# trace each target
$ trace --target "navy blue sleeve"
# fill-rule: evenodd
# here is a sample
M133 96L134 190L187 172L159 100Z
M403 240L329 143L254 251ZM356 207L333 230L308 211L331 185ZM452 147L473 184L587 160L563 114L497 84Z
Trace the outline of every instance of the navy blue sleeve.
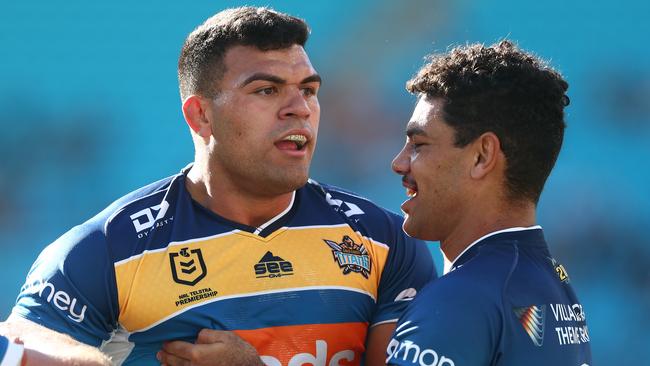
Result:
M470 283L455 281L451 281L445 276L425 288L408 307L398 324L387 349L389 365L432 365L483 366L492 364L500 327L502 323L498 305L485 296Z
M0 335L0 365L6 353L10 343L8 339L5 337Z
M114 270L109 255L105 236L99 223L91 221L72 229L43 250L32 267L22 288L12 312L29 320L46 327L69 335L81 342L94 346L100 346L103 340L107 340L117 325L118 311L117 293Z
M384 322L396 321L416 294L429 282L436 279L437 275L431 254L423 241L412 238L406 235L401 228L403 219L397 215L389 214L391 222L391 235L393 239L389 246L388 256L379 284L377 307L370 325L374 325Z

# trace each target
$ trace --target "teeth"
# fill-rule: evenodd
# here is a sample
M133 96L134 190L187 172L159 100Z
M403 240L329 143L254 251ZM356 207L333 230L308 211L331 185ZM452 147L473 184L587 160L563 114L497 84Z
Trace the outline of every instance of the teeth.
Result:
M417 191L410 188L407 188L406 191L407 196L411 198L413 198L417 196Z
M283 141L290 141L295 142L298 146L300 149L307 141L307 137L303 135L299 135L298 134L294 135L289 135L284 138Z

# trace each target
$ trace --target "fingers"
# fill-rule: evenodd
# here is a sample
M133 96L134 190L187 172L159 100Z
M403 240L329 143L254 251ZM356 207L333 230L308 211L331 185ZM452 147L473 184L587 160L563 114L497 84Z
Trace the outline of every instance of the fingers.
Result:
M223 331L208 329L202 329L199 333L197 337L196 344L227 343L237 342L240 338L232 332L228 331Z
M165 365L175 366L204 365L218 366L222 365L233 366L242 366L263 365L261 360L254 347L232 332L203 329L198 334L195 344L182 341L173 341L164 343L162 349L157 355L159 361Z
M156 355L161 357L159 360L164 364L173 366L206 365L229 365L229 363L221 363L217 362L219 355L228 355L228 350L223 343L199 344L194 344L182 341L164 342L162 350Z
M166 352L162 350L156 354L156 357L161 364L165 366L190 366L191 362L188 360Z
M172 341L163 343L162 351L170 355L187 360L191 360L197 357L196 353L197 351L194 344L183 341Z

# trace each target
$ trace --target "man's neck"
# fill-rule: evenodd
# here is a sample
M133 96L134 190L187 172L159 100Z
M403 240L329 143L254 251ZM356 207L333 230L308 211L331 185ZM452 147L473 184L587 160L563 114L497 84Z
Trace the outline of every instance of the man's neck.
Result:
M454 262L460 254L464 252L469 246L477 240L486 235L497 231L515 227L529 227L535 225L536 220L535 213L535 205L531 203L524 205L511 205L507 208L496 209L492 210L473 210L473 214L465 216L461 222L444 238L440 242L440 246L446 261L450 262Z
M252 227L259 227L288 209L293 200L295 191L273 196L267 196L251 194L227 179L221 179L215 174L206 174L204 169L199 166L194 166L188 173L186 179L186 188L194 200L218 215L232 221Z

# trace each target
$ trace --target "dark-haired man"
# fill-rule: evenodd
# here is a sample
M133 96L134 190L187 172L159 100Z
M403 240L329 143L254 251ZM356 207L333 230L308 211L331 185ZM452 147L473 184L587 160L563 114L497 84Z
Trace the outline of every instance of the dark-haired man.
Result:
M535 210L543 187L560 151L565 125L562 111L569 101L565 95L568 85L558 73L533 56L520 50L508 40L489 47L477 44L456 48L449 53L433 57L407 85L408 90L418 96L418 103L406 128L407 142L393 162L393 170L401 175L409 198L401 207L406 215L403 229L411 236L428 240L439 240L445 259L445 275L425 287L402 315L388 348L388 365L482 366L549 365L584 366L591 364L590 345L583 307L575 296L564 268L550 254L540 226L536 225Z
M185 41L178 65L183 114L195 143L195 162L176 175L147 186L124 197L87 222L75 228L49 246L37 260L28 277L6 327L24 341L26 347L39 348L49 337L57 341L58 354L67 355L71 345L52 330L72 335L78 342L101 348L117 364L151 365L164 364L227 365L359 365L365 349L369 353L365 365L383 364L383 352L396 321L407 302L435 274L431 259L423 243L409 238L400 230L402 219L353 194L308 180L308 170L316 143L320 109L317 97L321 82L304 49L309 30L303 20L264 8L246 7L222 11L194 30ZM238 345L247 352L223 353L223 348ZM60 362L78 362L79 358L60 358ZM89 354L99 364L102 355Z

